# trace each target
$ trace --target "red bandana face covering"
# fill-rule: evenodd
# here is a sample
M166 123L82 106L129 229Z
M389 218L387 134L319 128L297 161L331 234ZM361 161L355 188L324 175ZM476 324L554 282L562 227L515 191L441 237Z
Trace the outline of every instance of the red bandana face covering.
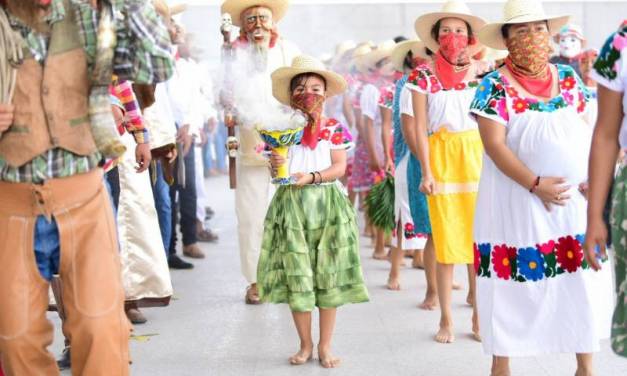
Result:
M306 115L308 122L305 128L301 144L306 146L312 149L316 148L321 128L321 121L323 106L325 100L324 96L312 93L305 93L303 94L294 95L291 100L291 104L292 108L302 111Z
M434 59L436 74L438 78L441 82L445 89L450 89L464 80L466 76L467 72L470 67L470 60L468 56L468 48L470 40L468 36L451 33L439 37L439 43L440 47Z
M517 81L525 90L534 95L546 98L551 96L553 85L553 77L550 70L549 61L550 55L552 50L550 46L550 37L548 32L534 32L523 35L512 35L505 41L509 51L509 55L505 61L508 68Z

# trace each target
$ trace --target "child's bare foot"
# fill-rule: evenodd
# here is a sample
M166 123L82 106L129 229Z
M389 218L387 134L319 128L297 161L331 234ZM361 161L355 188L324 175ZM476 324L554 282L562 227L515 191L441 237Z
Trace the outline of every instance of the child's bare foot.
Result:
M482 342L482 340L480 334L480 326L478 316L473 313L472 322L472 337L478 342Z
M404 251L404 257L407 258L413 258L414 256L414 251L412 250L408 250Z
M444 344L449 344L454 342L455 338L452 327L450 326L441 326L439 331L438 332L435 336L435 338L436 342Z
M290 365L302 365L306 363L312 359L313 355L313 343L309 344L301 344L300 350L295 354L289 358Z
M340 366L341 360L338 358L332 355L330 349L318 346L318 352L320 365L324 368L336 368Z
M420 258L421 259L414 258L412 262L412 268L417 269L424 269L424 263L422 259Z
M386 286L388 290L396 291L400 291L401 289L399 279L398 277L394 277L390 276L389 278Z
M452 289L458 291L456 290L460 290L462 289L462 285L458 283L455 281L453 281L452 285Z
M437 292L435 293L427 292L427 293L424 300L419 306L420 309L431 311L435 310L439 305Z

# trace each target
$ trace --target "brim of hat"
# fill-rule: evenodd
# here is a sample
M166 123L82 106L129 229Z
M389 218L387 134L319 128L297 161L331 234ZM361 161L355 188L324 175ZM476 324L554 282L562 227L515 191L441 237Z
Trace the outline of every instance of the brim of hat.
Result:
M269 8L272 12L272 18L274 22L280 21L285 15L289 6L289 0L227 0L222 4L221 11L222 14L227 13L231 15L233 24L236 26L241 27L241 14L247 9L257 6L261 6Z
M331 65L335 66L335 65L339 64L339 62L345 59L348 54L353 52L354 50L354 48L352 48L335 55L332 60ZM352 62L349 62L349 66L350 64Z
M558 34L561 28L569 22L571 16L550 16L540 17L533 15L531 16L523 16L507 22L492 23L488 24L479 30L478 37L479 41L486 46L499 50L506 50L507 48L502 33L502 26L510 24L519 24L532 22L547 21L548 23L549 32L552 36Z
M363 73L368 73L369 70L375 67L378 62L386 58L391 58L393 52L395 48L391 48L383 50L376 49L365 55L360 59L358 60L357 65L358 69Z
M298 75L306 73L314 73L323 77L326 82L326 95L328 98L343 93L347 87L347 82L342 76L336 73L326 70L300 68L284 67L276 70L271 74L273 96L281 103L290 107L291 102L290 87L292 79Z
M396 47L393 51L391 57L391 61L397 71L402 71L405 59L408 53L411 51L414 57L420 57L424 59L428 59L429 57L426 52L426 47L423 41L413 39L415 40L409 40L398 43Z
M479 17L461 13L443 12L427 13L419 18L415 21L415 29L418 36L432 52L436 53L439 49L439 42L432 37L431 32L434 25L440 20L447 18L457 18L466 21L471 27L474 33L481 29L486 24L485 20ZM483 47L477 44L472 46L471 47L470 55L473 56Z
M180 14L186 11L188 7L187 4L177 4L175 5L170 7L170 15L173 16Z

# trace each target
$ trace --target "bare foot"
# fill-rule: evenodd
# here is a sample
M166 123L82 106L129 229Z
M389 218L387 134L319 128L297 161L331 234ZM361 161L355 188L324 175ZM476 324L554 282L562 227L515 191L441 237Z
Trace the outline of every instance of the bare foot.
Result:
M462 285L461 285L455 281L453 281L452 288L452 289L458 291L456 290L460 290L462 289Z
M301 349L295 354L289 358L290 365L302 365L306 363L312 359L313 353L313 344L306 345L301 345Z
M472 322L472 338L478 342L482 342L482 339L480 335L480 327L479 323L478 316L473 313Z
M444 344L449 344L454 342L455 341L455 337L453 333L452 327L448 326L441 326L439 331L438 332L435 336L435 338L436 342Z
M375 260L388 260L388 255L384 250L380 252L375 251L372 256Z
M438 298L437 294L427 293L424 300L418 307L421 309L431 311L435 310L439 305Z
M424 263L422 259L417 259L414 258L413 262L412 260L412 268L417 269L424 269Z
M400 283L398 278L389 277L388 281L386 286L388 290L396 291L400 291L401 290Z
M404 257L407 258L413 258L414 256L414 251L412 250L408 250L404 251Z
M591 370L590 370L578 368L575 374L575 376L593 376L596 374Z
M341 360L331 354L330 349L326 349L324 348L318 347L318 352L320 365L324 368L330 369L331 368L336 368L340 366Z

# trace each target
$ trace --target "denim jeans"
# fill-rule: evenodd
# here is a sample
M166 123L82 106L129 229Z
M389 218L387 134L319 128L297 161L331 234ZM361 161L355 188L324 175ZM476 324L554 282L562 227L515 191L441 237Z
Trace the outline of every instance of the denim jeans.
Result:
M51 281L53 276L59 272L60 258L60 239L57 224L53 218L50 222L43 216L39 216L36 221L35 227L34 244L34 248L35 256L38 268L41 275L46 280Z
M172 210L170 194L170 189L163 176L163 170L160 162L157 162L155 182L152 188L155 202L155 206L157 213L162 239L167 256L170 245L172 233Z
M227 129L225 125L221 121L218 125L218 128L214 135L213 139L213 143L215 148L216 160L215 167L222 171L226 171L226 151Z
M196 233L196 221L197 197L195 179L195 147L191 147L188 155L184 157L185 171L185 186L183 187L178 180L178 162L174 170L175 183L170 188L170 197L172 205L171 239L169 246L169 255L175 255L177 239L176 226L179 221L179 211L180 213L180 231L182 235L182 242L184 246L195 244L197 242Z

